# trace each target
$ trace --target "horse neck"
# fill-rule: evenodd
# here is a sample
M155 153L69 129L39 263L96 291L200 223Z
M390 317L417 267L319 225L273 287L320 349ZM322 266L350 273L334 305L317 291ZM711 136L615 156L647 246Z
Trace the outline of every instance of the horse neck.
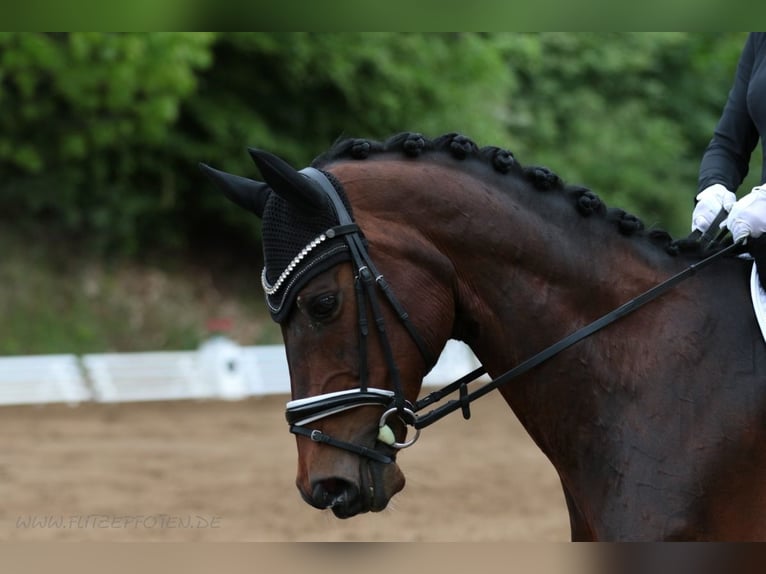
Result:
M508 176L490 175L485 180L461 172L439 186L438 199L423 202L421 215L413 212L412 224L421 226L439 251L452 261L455 271L456 319L452 336L468 343L491 374L499 374L659 282L660 273L651 254L654 248L640 249L640 240L619 235L614 227L602 219L587 219L579 214L569 200L557 191L537 191L522 180Z
M496 174L480 162L462 163L416 160L379 159L333 165L331 170L343 181L360 222L380 227L405 227L422 237L436 257L449 261L453 270L448 288L453 292L455 318L451 336L467 342L492 375L501 373L657 282L659 272L645 252L635 247L639 240L621 236L601 218L585 219L559 190L539 191L518 176Z

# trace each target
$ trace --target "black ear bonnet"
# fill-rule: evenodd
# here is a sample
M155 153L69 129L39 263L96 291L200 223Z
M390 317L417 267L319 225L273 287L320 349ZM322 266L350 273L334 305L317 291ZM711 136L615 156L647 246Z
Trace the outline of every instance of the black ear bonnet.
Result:
M329 196L323 207L309 210L295 205L282 198L278 193L270 193L263 212L262 240L265 265L262 274L262 282L271 316L277 322L284 321L293 305L298 292L311 279L341 262L352 259L344 236L328 231L342 224ZM352 213L345 192L337 180L328 172L320 172L328 179L349 215Z

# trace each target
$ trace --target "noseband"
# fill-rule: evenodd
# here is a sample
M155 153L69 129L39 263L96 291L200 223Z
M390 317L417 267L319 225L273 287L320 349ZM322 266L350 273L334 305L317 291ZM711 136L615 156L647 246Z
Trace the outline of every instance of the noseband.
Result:
M386 420L395 413L405 425L414 425L416 420L414 405L405 398L400 375L386 331L385 323L377 294L382 293L415 343L427 365L434 364L434 358L381 273L377 270L370 257L360 230L347 210L334 185L322 171L309 167L301 170L302 174L315 182L328 197L338 218L339 225L326 231L324 235L331 238L343 237L349 250L354 271L355 291L358 309L359 365L359 388L322 394L311 397L289 401L286 406L286 417L292 433L308 437L312 440L340 448L385 463L391 463L394 459L379 450L339 440L316 429L307 428L308 424L341 412L363 406L379 406L385 408L379 423L379 440L390 447L400 449L412 445L417 439L421 430L417 429L414 438L405 442L396 442ZM371 388L368 384L367 345L370 327L369 320L370 314L380 340L393 390Z
M337 447L382 463L392 463L394 458L379 450L340 440L305 425L348 410L364 406L379 406L385 409L379 421L378 441L394 449L406 448L416 441L421 430L459 408L466 419L470 418L470 403L515 378L520 376L578 342L653 300L716 260L740 248L743 242L735 242L685 269L529 358L503 374L469 393L466 386L486 373L486 369L482 367L412 403L405 398L399 373L387 335L380 305L377 298L377 290L381 291L416 344L427 365L433 365L435 361L409 318L408 314L395 297L390 287L371 260L360 230L345 207L334 185L323 172L313 168L305 168L300 172L318 184L330 200L338 217L339 225L324 232L328 238L343 237L350 252L355 272L355 292L358 304L358 322L360 369L360 386L356 389L328 393L289 401L286 406L286 417L292 433L308 437L313 441ZM368 386L367 352L367 339L369 332L368 306L381 342L393 390L372 388ZM408 441L397 443L386 420L395 413L404 424L415 428L414 437ZM420 410L455 392L459 392L459 398L451 400L423 415L416 415Z

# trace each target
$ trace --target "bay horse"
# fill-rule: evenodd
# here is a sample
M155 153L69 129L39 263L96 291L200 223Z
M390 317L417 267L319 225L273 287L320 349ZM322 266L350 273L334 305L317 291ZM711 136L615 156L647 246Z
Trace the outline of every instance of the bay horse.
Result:
M662 230L646 229L638 218L606 206L590 189L566 183L548 168L521 165L510 152L494 146L479 148L471 139L454 133L429 140L420 134L402 133L381 142L362 139L342 139L300 172L267 151L250 149L263 181L201 167L231 200L263 219L263 286L271 315L281 325L292 382L287 417L298 446L297 488L307 503L343 518L383 509L406 482L395 455L416 440L426 418L419 415L421 383L450 337L468 344L491 377L495 377L704 258L690 239L675 240ZM569 512L572 540L766 540L766 349L749 300L750 261L727 255L649 303L530 368L497 389L558 473ZM467 384L461 381L455 406L468 415Z

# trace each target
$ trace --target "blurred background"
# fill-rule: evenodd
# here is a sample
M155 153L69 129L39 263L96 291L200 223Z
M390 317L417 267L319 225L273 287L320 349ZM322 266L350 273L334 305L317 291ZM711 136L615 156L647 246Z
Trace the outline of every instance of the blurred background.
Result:
M382 139L399 131L419 131L430 137L457 130L483 145L497 145L510 149L523 164L547 165L567 181L592 187L608 204L636 213L648 225L668 229L676 236L687 234L699 162L726 98L745 33L257 33L1 33L0 42L0 355L194 349L223 321L231 338L248 345L281 342L279 333L265 312L259 282L261 259L258 222L223 199L197 171L200 160L242 175L258 176L246 152L246 145L269 149L301 168L342 136Z

